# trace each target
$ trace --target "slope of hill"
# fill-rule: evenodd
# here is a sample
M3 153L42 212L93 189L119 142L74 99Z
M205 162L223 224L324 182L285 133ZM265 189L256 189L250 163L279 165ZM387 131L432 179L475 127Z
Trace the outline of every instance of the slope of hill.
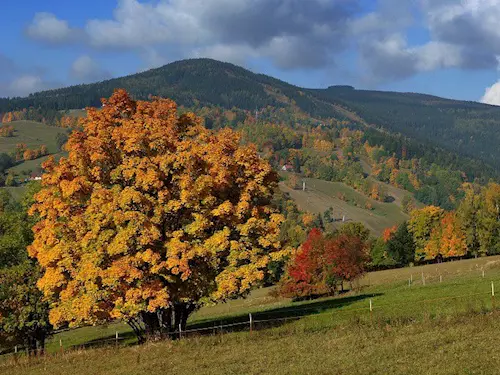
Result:
M395 225L400 224L408 219L408 215L403 212L401 208L395 201L391 203L386 203L378 202L361 194L345 184L338 182L331 182L315 179L306 178L306 191L291 189L284 182L280 183L280 188L284 193L288 193L295 202L300 210L316 214L323 214L327 209L332 209L333 217L335 221L332 226L338 229L344 222L361 222L376 236L381 235L384 229ZM338 198L339 193L346 197L344 201ZM371 209L365 209L366 203L370 203Z
M237 66L208 59L195 59L175 62L163 67L124 77L87 85L81 85L33 94L26 98L0 99L0 112L32 106L54 109L72 109L100 105L100 97L108 97L116 87L124 87L136 97L144 99L151 95L170 97L185 106L202 105L214 105L230 108L234 107L251 110L268 106L285 107L294 105L314 117L346 117L362 123L374 125L422 141L465 155L479 158L499 168L500 150L497 146L500 142L500 108L477 103L451 100L420 94L356 90L348 86L333 86L326 89L302 89L271 77L254 73Z
M366 122L426 143L430 143L461 154L481 159L500 168L498 144L500 144L500 108L480 103L451 100L423 94L373 91L349 89L341 87L331 87L325 90L310 90L317 96L327 101L340 104L354 111Z
M0 153L9 153L15 150L17 144L24 143L28 148L33 149L42 145L46 145L50 154L59 151L56 142L56 137L58 133L65 133L64 129L59 128L32 121L14 121L8 124L14 128L14 137L0 137Z
M0 174L3 182L5 179L4 173L10 174L16 177L16 181L20 182L29 177L33 173L38 175L41 171L41 164L49 157L45 154L40 157L35 156L30 160L23 160L23 151L19 151L19 146L22 145L29 150L34 150L39 149L42 145L46 146L46 152L50 155L57 155L60 151L60 146L58 143L58 136L66 133L65 129L32 121L11 121L8 125L14 129L14 134L10 137L0 137L0 154L7 158L10 162ZM20 194L13 194L17 197ZM16 158L15 154L19 154Z
M463 155L485 161L500 170L500 150L497 146L500 142L500 108L479 103L451 100L420 94L357 90L349 86L332 86L327 89L303 89L263 74L256 74L238 66L209 59L194 59L175 62L157 69L96 83L40 92L25 98L0 99L0 112L33 106L54 110L70 109L100 105L100 97L108 97L116 87L123 87L139 99L144 99L152 95L170 97L185 106L218 106L228 109L235 107L248 110L260 109L268 106L281 107L295 107L315 118L333 118L348 119L356 123L374 126Z

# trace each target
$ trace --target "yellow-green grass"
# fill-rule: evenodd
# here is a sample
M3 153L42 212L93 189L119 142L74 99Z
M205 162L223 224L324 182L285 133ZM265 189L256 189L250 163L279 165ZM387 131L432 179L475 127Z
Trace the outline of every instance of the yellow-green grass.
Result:
M378 202L361 194L343 183L337 182L330 182L317 179L306 178L306 191L289 189L284 182L280 182L280 189L284 192L289 193L292 199L296 202L299 209L313 213L322 213L326 210L331 207L333 210L334 219L340 220L333 225L337 227L342 224L341 220L345 214L346 221L361 222L372 231L374 235L380 235L384 229L401 223L408 219L408 215L403 212L401 208L396 202L386 203ZM346 199L345 201L338 198L339 193L343 194ZM370 203L373 209L366 209L366 203ZM356 201L357 206L353 205Z
M246 333L187 339L176 342L163 342L119 349L110 348L75 352L27 362L21 358L17 366L11 365L3 370L9 375L32 374L71 375L90 374L122 375L199 374L344 374L349 375L364 374L498 374L498 335L500 331L500 315L496 313L459 316L447 319L426 321L403 325L377 324L373 326L359 324L337 329L315 329L312 325L307 329L268 330L250 334Z
M268 296L268 289L258 289L246 300L233 301L228 304L204 308L195 314L191 321L191 327L216 326L204 335L190 335L179 341L169 341L141 346L126 346L127 341L115 348L113 342L115 331L119 329L119 336L130 338L125 325L117 324L102 328L84 328L55 335L49 346L52 356L38 360L19 358L16 366L11 355L0 368L0 373L17 374L144 374L344 374L497 374L499 357L497 349L500 330L500 313L492 312L491 281L500 287L500 257L490 257L396 270L370 273L360 284L365 286L359 291L339 297L297 302ZM68 346L96 340L101 335L110 339L108 347L73 351L57 354L59 338ZM250 334L247 326L244 331L221 334L216 325L247 320L249 311L254 316L254 331ZM408 287L407 271L415 276L423 273L427 280L425 286L419 281ZM260 323L258 321L279 318L288 320ZM371 316L369 309L370 299L374 308ZM438 275L444 276L441 283Z
M33 149L43 145L47 146L49 153L54 153L58 152L56 141L56 136L59 132L64 134L65 130L54 126L50 126L45 124L31 121L15 121L8 124L14 127L15 132L13 137L0 137L0 153L8 153L15 150L17 144L22 143L26 144L28 148Z
M64 111L66 116L78 118L86 117L87 113L85 109L70 109L72 110Z
M26 187L22 185L21 186L9 187L1 187L0 189L4 189L8 191L11 195L15 201L20 201L21 199L24 195L26 191Z
M28 176L28 171L37 172L41 172L41 166L49 157L53 157L58 161L62 155L68 154L60 152L55 154L45 156L37 159L24 161L8 169L8 172L20 177L21 178Z
M435 341L432 337L433 331L439 329L438 335L451 347L466 345L466 335L460 344L452 342L456 337L491 323L488 313L492 308L491 281L500 289L500 257L490 257L394 270L371 272L359 282L360 289L338 297L297 302L269 295L271 288L256 289L248 298L231 301L225 304L204 307L192 316L187 329L206 329L188 334L187 338L177 343L166 343L130 349L124 348L117 351L89 349L85 352L65 355L65 360L50 358L44 366L55 374L70 363L83 374L86 366L82 361L88 361L93 366L105 366L95 374L113 373L115 364L134 353L142 358L137 367L117 367L127 375L132 369L153 375L153 369L143 368L142 360L163 366L165 358L182 374L190 372L196 364L192 357L197 357L203 373L231 373L238 370L229 354L220 356L220 362L216 366L210 359L211 352L235 351L234 362L242 361L241 351L248 351L248 373L259 373L261 361L275 363L265 373L292 373L303 370L306 363L311 366L311 373L321 373L326 370L321 363L314 364L297 355L299 348L313 352L319 348L327 364L339 363L343 373L357 373L354 364L380 355L391 367L399 363L398 355L393 351L401 344L408 359L415 354L406 345L433 347ZM58 353L60 341L65 349L72 347L114 345L115 331L119 332L120 346L136 343L128 326L123 323L116 323L103 327L86 327L57 334L48 342L48 352ZM218 335L235 328L218 328L225 325L248 321L251 312L255 330L250 336L247 325L237 326L244 331ZM23 370L15 366L5 367L14 373L42 373L42 367L32 364ZM346 349L338 347L356 344L356 337L367 353L361 353L356 349L345 359ZM383 372L377 360L369 366L371 373L399 373L395 372ZM159 351L158 358L149 358L152 348ZM406 373L419 373L418 368L412 369L409 362ZM282 358L287 358L288 365L279 371ZM334 345L335 350L326 350L322 342ZM12 356L5 356L3 363L12 363ZM411 274L415 282L411 286L407 285ZM484 350L481 342L480 349L474 348L476 354ZM420 279L423 272L426 282L425 287ZM303 343L308 343L312 348L302 347ZM370 315L370 299L374 310ZM415 337L408 337L408 332L413 332ZM94 363L103 355L102 362ZM417 353L423 354L423 349L419 348ZM376 346L370 346L371 339ZM217 337L208 337L215 333Z

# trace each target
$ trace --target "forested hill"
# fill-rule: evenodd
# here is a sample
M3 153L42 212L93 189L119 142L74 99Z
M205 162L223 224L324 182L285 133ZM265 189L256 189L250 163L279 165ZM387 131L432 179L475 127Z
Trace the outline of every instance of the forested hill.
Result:
M270 106L277 108L294 107L315 118L327 118L348 119L363 126L370 125L431 145L438 146L461 155L481 160L500 170L500 108L479 103L451 100L420 94L357 90L349 86L333 86L326 89L303 89L262 74L256 74L235 65L208 59L194 59L175 62L159 68L128 76L96 83L40 92L25 98L0 99L0 113L32 107L53 110L71 109L100 105L100 98L109 97L116 87L126 88L136 99L145 99L152 95L172 98L182 105L189 107L218 106L227 109L238 108L252 111Z

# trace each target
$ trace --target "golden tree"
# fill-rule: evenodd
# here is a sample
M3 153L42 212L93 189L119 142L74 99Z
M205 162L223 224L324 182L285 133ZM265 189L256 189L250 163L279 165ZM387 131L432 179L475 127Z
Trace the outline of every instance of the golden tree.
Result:
M227 129L215 134L204 128L201 120L190 114L178 116L175 102L167 99L155 99L151 102L132 100L124 90L117 90L109 100L103 99L103 110L88 109L88 117L82 120L83 131L73 131L66 146L69 155L56 163L51 159L44 164L43 188L38 195L30 213L39 215L40 220L34 228L35 239L28 252L40 262L44 272L37 285L51 302L50 320L56 327L68 323L72 326L88 323L94 324L119 318L127 321L142 340L146 336L167 334L181 325L185 326L187 318L195 308L207 301L219 301L243 295L264 279L268 263L286 254L279 243L279 228L283 218L269 205L279 178L268 163L259 157L253 146L241 147L237 133Z
M444 210L435 206L426 206L426 207L412 211L408 224L408 230L412 233L416 247L416 251L415 255L417 260L432 259L439 254L439 250L437 246L439 235L440 222L444 215Z

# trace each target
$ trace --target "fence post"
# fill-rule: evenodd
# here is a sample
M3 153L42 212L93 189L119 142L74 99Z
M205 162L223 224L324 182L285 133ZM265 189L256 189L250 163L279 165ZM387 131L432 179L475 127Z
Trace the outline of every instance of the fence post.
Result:
M63 350L62 339L59 340L60 351L62 352Z
M253 322L252 315L253 314L249 313L249 319L250 333L252 333L253 329Z
M182 327L180 322L179 324L179 339L183 338L182 337Z
M485 276L485 272L483 268L482 272L482 276L484 279Z
M442 275L440 275L440 283L442 283Z
M494 284L492 280L491 285L491 290L492 306L492 310L496 309L495 308L495 299Z
M372 299L370 299L369 301L370 317L370 321L372 325L373 323L373 310Z
M18 352L18 349L17 344L14 349L15 349L15 354L19 353Z
M115 345L118 346L119 335L117 330L115 333Z
M411 273L410 278L410 282L412 285L413 281L413 277Z

